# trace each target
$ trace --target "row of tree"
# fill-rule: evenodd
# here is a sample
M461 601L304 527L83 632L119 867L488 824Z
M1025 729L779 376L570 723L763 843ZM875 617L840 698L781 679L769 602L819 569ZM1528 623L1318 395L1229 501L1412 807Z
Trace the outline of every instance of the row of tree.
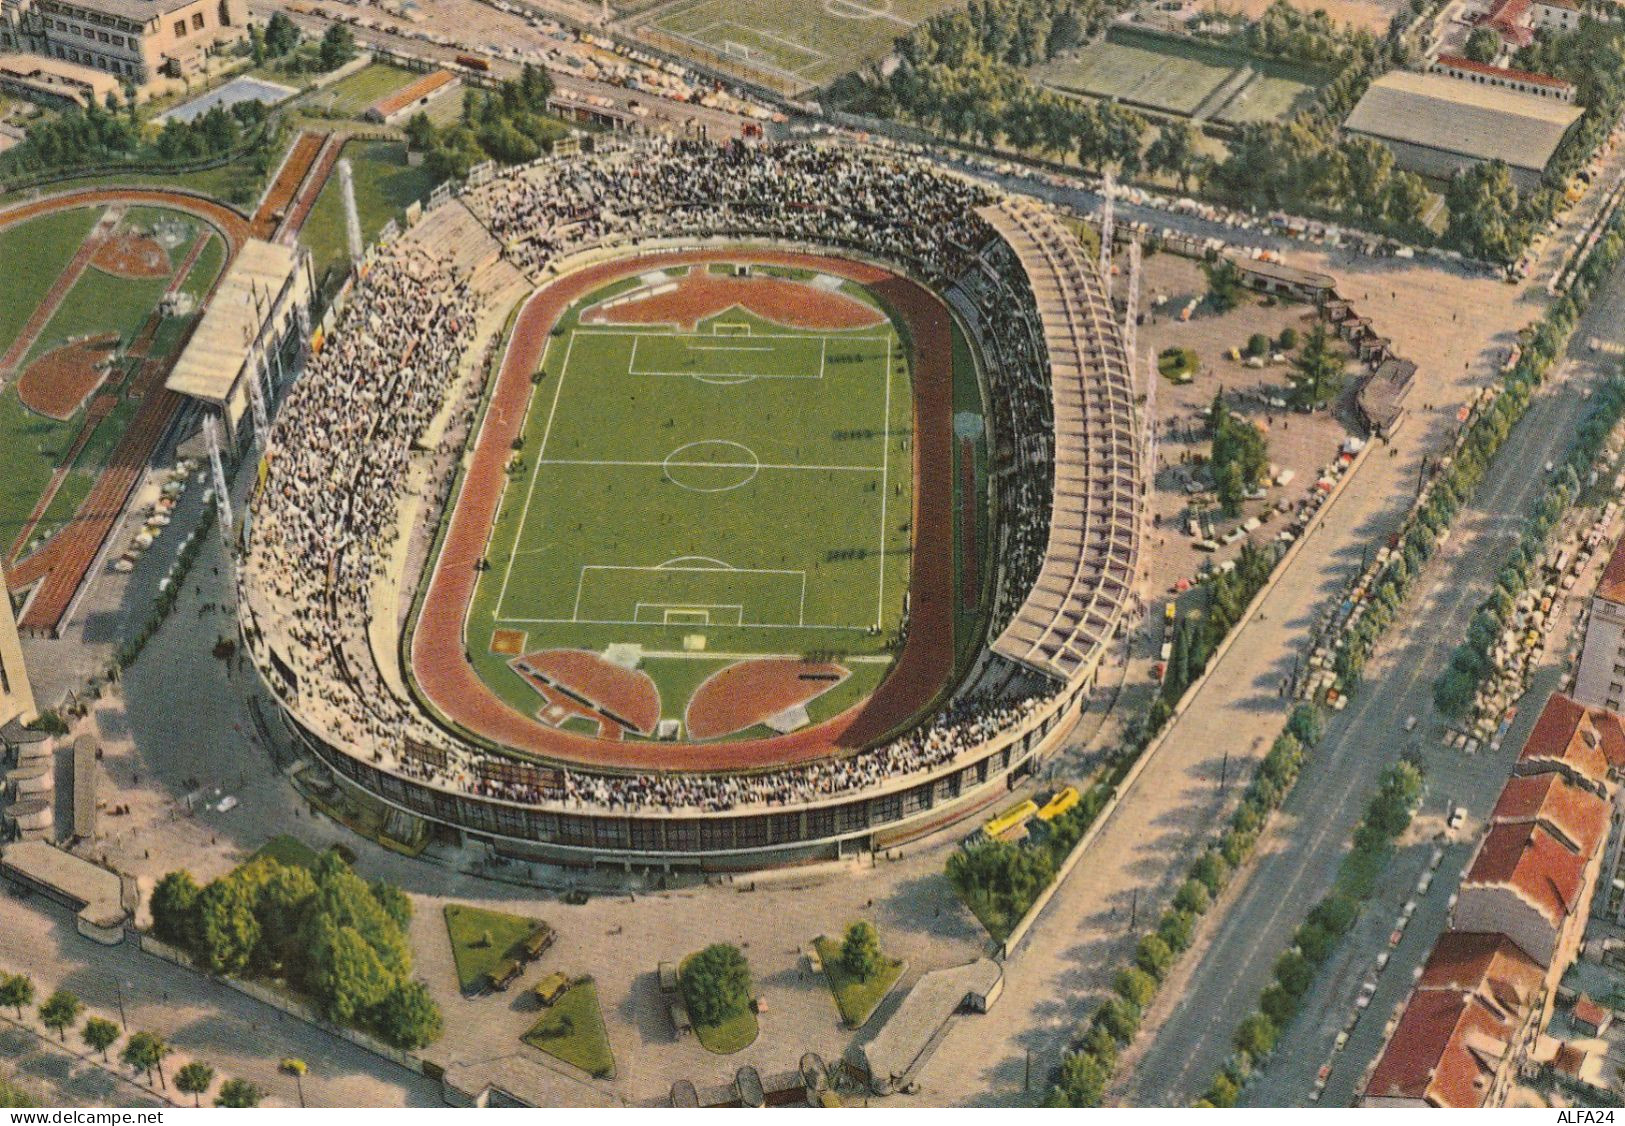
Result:
M410 150L424 154L424 166L436 182L465 177L470 167L489 159L508 166L536 159L560 133L560 125L548 112L548 101L555 87L546 70L526 63L519 78L502 81L493 92L465 88L461 121L438 129L423 112L408 121L406 131Z
M1305 921L1295 930L1291 947L1275 962L1273 982L1262 992L1258 1009L1239 1022L1233 1038L1235 1053L1215 1077L1196 1105L1200 1107L1233 1107L1254 1067L1272 1052L1279 1037L1296 1014L1320 967L1329 959L1338 942L1356 923L1365 900L1369 898L1392 844L1409 824L1422 792L1422 773L1416 764L1403 761L1387 769L1354 832L1350 852L1346 854L1332 890L1309 913Z
M334 1023L371 1030L395 1046L409 1050L424 1047L440 1036L443 1017L424 984L412 977L412 959L406 936L412 908L409 899L398 889L381 881L368 885L331 849L309 870L264 856L202 887L185 870L170 873L157 883L150 901L155 935L191 953L209 971L225 975L250 975L284 980L314 1000Z
M131 1070L144 1073L149 1084L156 1073L161 1087L168 1088L162 1065L173 1049L160 1035L146 1031L137 1031L129 1035L120 1054L120 1061ZM38 1006L38 1018L46 1028L57 1033L64 1044L68 1031L77 1027L86 1007L76 995L66 990L56 990ZM196 1106L214 1083L216 1069L202 1060L191 1060L176 1071L174 1078L177 1090L192 1095ZM109 1052L123 1036L119 1025L102 1017L89 1016L79 1031L86 1046L99 1053L104 1062L109 1061ZM14 1009L20 1021L23 1009L33 1003L36 989L31 978L20 974L0 975L0 1004ZM246 1080L231 1079L222 1084L215 1100L216 1107L257 1107L265 1092ZM8 1104L0 1091L0 1106L26 1104Z
M1099 1005L1091 1017L1076 1030L1063 1061L1058 1081L1051 1089L1047 1104L1053 1107L1098 1107L1116 1068L1120 1050L1134 1039L1144 1014L1172 970L1179 956L1191 946L1199 921L1253 851L1267 821L1295 783L1306 754L1323 736L1321 716L1311 704L1296 708L1258 768L1224 834L1193 863L1172 902L1161 914L1154 929L1140 937L1129 965L1122 967L1113 979L1113 996Z

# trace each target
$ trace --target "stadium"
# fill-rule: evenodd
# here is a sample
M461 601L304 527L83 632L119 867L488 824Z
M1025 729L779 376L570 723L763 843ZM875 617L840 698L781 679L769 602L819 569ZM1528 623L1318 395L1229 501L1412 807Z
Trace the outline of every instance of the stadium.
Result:
M896 153L850 145L633 142L493 172L437 193L416 223L381 240L276 418L245 523L238 610L245 645L295 737L339 786L385 804L391 818L506 857L631 868L745 870L896 847L989 806L1058 745L1083 707L1107 646L1132 612L1145 495L1132 369L1101 274L1053 212Z

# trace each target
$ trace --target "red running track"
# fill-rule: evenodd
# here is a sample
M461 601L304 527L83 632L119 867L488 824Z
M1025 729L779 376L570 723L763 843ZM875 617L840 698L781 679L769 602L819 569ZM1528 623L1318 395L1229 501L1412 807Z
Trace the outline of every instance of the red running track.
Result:
M532 295L520 312L418 620L408 661L416 684L442 716L470 733L503 746L549 759L599 768L637 770L750 770L812 761L851 752L877 742L926 709L951 677L953 665L952 484L942 469L951 464L952 326L947 309L924 287L880 268L843 259L801 253L733 250L644 256L601 264L555 281ZM716 744L615 742L559 730L510 708L478 676L464 653L464 628L488 535L500 505L513 438L519 434L552 326L581 297L621 277L684 264L741 260L816 270L866 285L904 322L914 350L914 501L910 591L910 632L894 667L872 696L829 720L784 736Z

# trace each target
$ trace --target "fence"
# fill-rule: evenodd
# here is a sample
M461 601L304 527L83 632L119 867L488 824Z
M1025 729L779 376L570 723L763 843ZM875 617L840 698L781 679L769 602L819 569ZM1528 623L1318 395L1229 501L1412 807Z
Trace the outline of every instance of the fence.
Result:
M360 1031L328 1022L303 1003L256 983L232 977L207 974L184 952L147 934L140 934L138 943L144 952L175 965L201 973L242 994L305 1022L322 1031L339 1037L369 1052L416 1074L428 1074L426 1067L435 1067L416 1054L396 1049Z

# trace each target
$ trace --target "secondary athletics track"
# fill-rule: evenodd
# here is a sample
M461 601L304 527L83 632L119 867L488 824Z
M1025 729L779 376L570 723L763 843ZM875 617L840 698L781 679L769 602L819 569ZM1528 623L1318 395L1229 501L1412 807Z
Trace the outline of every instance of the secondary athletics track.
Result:
M487 411L430 580L411 642L410 668L421 693L444 718L481 739L552 760L609 769L748 770L805 762L847 753L879 741L925 709L949 680L953 667L952 479L945 468L952 463L952 330L948 310L925 288L877 266L820 255L738 248L625 258L591 267L551 282L528 298L516 321ZM539 369L552 325L581 297L621 277L688 264L739 261L820 271L865 285L902 320L914 354L914 499L909 632L896 664L871 697L836 716L788 735L728 743L612 742L556 729L508 706L481 680L464 655L464 629L486 544L502 498L512 441L521 431L532 390L531 374Z
M13 591L40 582L18 625L30 634L55 634L147 465L173 422L183 400L163 387L164 372L145 360L133 388L142 402L73 521L40 550L25 558L6 576ZM228 248L222 275L249 235L249 224L238 212L204 197L161 189L112 188L69 191L0 211L0 228L52 213L80 207L116 204L157 207L183 212L211 225L225 240ZM178 286L185 275L177 271L170 287Z

